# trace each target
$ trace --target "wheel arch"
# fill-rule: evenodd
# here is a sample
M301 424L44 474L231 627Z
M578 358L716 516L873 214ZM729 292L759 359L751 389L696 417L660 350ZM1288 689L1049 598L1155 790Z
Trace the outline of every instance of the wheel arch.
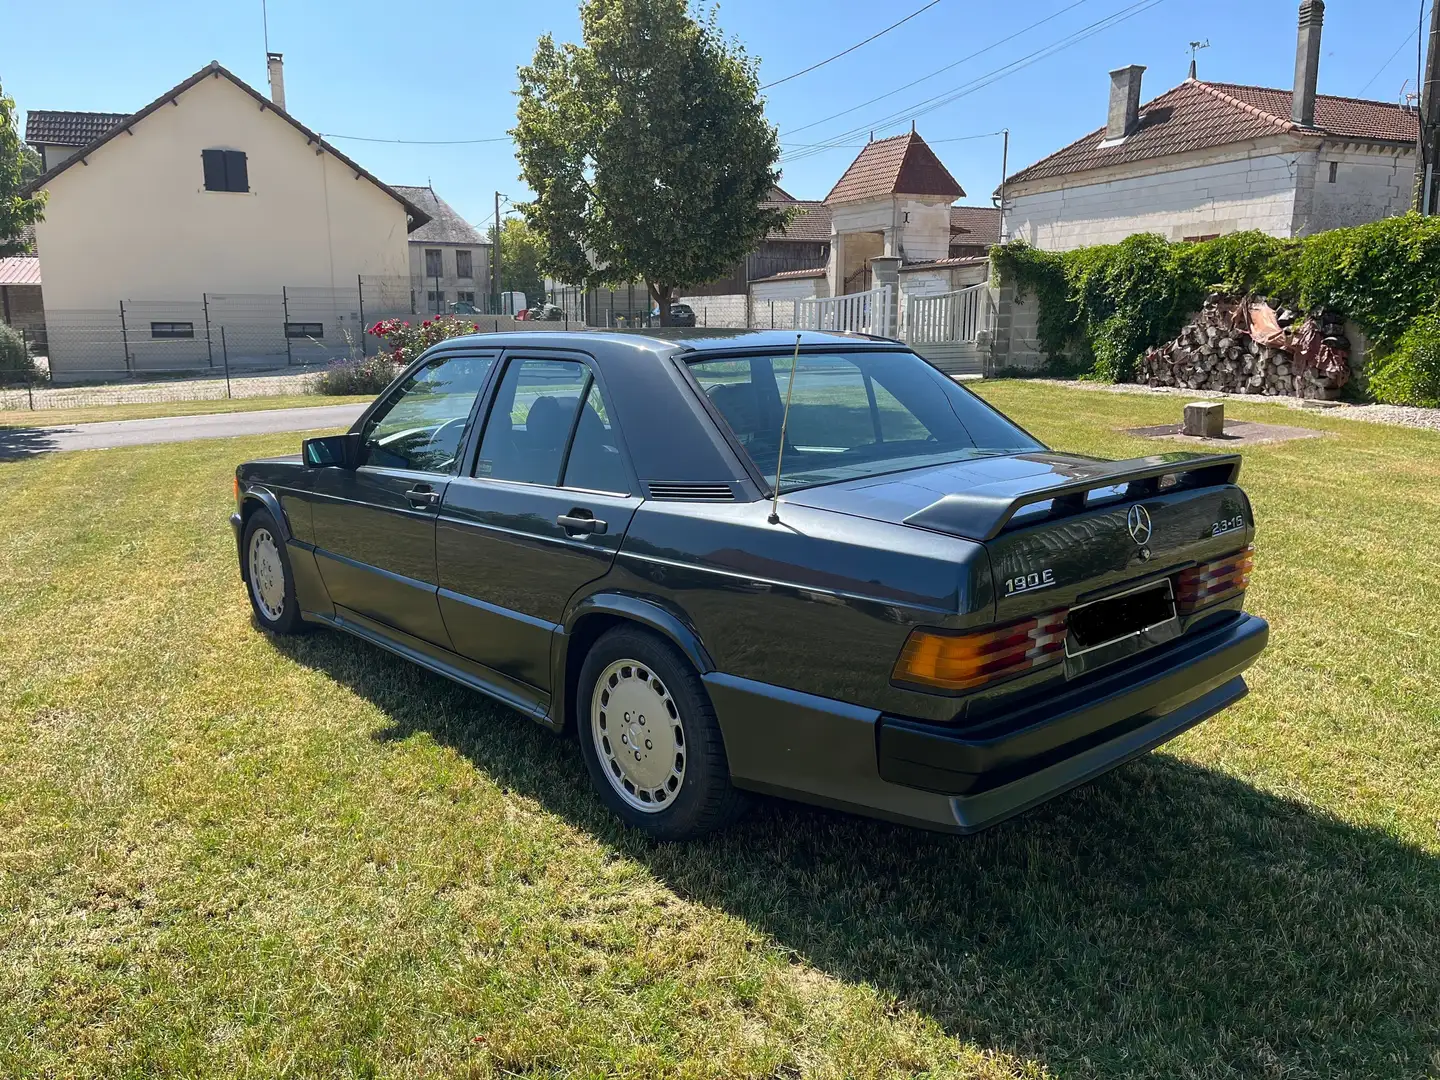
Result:
M580 670L589 651L602 634L618 626L635 626L657 633L679 649L700 675L712 672L716 667L698 634L681 616L653 600L622 594L603 593L590 595L575 605L565 622L563 635L558 640L552 679L558 693L552 694L550 724L557 730L571 730L576 719L573 704L576 699Z
M251 517L260 509L267 511L275 522L280 535L277 539L284 545L293 538L287 519L277 496L266 488L252 487L243 491L239 510L241 519L237 537L240 549L241 578L248 583L248 565L243 551L245 530Z

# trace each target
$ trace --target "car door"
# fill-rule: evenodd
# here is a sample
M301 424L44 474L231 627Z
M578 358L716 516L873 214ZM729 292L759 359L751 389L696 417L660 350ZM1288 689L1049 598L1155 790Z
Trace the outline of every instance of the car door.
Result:
M360 464L354 470L318 469L313 496L313 524L317 563L330 596L342 618L348 610L448 650L450 643L436 598L435 523L447 484L453 479L481 393L499 354L489 353L443 354L412 373L367 415L361 430Z
M436 534L440 605L455 651L506 676L543 691L550 691L550 649L570 597L584 584L608 572L640 498L602 390L587 358L509 355L492 402L471 475L457 478L446 488Z

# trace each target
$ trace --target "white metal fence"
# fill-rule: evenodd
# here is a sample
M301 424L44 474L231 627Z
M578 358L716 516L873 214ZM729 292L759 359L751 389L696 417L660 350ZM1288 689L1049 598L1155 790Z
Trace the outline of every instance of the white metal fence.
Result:
M888 333L892 300L891 286L885 285L863 292L831 297L795 300L795 324L796 329L843 331L881 335Z
M911 345L954 342L975 342L981 330L990 330L993 319L991 292L987 284L981 283L963 289L931 296L907 296L902 331L905 341Z

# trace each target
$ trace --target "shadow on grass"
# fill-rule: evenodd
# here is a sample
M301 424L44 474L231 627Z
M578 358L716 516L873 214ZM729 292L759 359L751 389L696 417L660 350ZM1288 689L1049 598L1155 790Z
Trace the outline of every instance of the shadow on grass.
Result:
M391 742L423 732L460 753L496 782L530 797L648 867L680 895L740 917L796 958L844 981L870 984L964 1040L1042 1061L1062 1075L1417 1077L1440 1067L1440 861L1378 829L1357 827L1164 754L1142 759L1022 817L975 837L948 837L768 799L725 834L692 845L656 845L616 824L590 792L578 749L519 716L374 648L324 632L276 644L295 660L328 673L377 705L392 721L374 737Z

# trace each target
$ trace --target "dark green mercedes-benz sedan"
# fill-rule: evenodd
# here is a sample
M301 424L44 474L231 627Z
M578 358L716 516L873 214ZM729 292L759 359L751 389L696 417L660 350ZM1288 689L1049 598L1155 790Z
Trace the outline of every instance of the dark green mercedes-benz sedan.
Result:
M345 631L497 699L558 732L574 731L598 794L626 822L664 839L690 838L732 820L750 791L770 793L936 829L968 833L1005 819L1146 752L1236 701L1247 691L1241 675L1266 645L1267 623L1243 611L1255 524L1234 457L1174 453L1116 463L1054 452L900 344L844 334L695 331L495 334L447 340L414 361L344 435L305 440L300 456L247 462L237 469L234 526L242 575L260 627L281 634L322 626Z

